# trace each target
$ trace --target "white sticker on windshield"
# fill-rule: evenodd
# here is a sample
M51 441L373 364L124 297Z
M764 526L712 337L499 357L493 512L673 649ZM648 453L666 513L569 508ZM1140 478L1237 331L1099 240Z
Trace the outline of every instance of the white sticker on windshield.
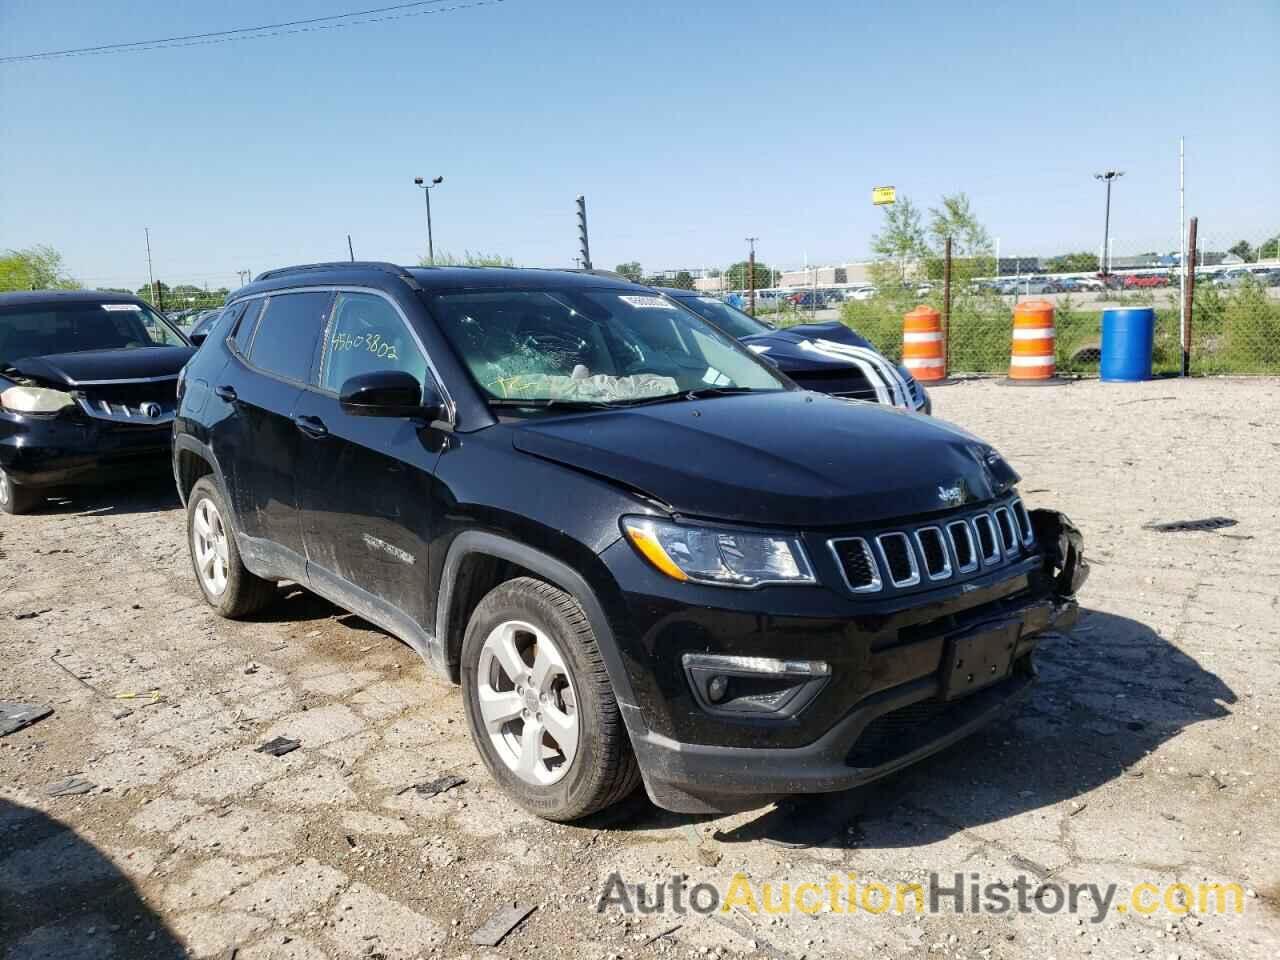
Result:
M703 377L703 381L708 384L714 386L721 386L729 384L732 380L728 376L712 367L709 367Z
M136 312L141 312L141 308L138 304L124 303L117 304L100 304L103 310L111 312L125 311Z
M623 295L618 298L637 309L655 309L676 310L677 308L662 298L657 296L647 296Z

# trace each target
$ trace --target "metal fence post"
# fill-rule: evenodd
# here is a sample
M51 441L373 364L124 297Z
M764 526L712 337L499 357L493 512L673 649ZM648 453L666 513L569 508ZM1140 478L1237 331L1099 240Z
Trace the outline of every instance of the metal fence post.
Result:
M1183 325L1181 333L1183 346L1182 357L1182 376L1187 377L1190 373L1191 337L1197 252L1197 233L1198 217L1192 217L1189 222L1188 259L1183 309Z
M952 237L946 236L944 245L942 329L944 362L943 373L944 377L948 375L950 370L950 342L949 338L951 314L952 243Z

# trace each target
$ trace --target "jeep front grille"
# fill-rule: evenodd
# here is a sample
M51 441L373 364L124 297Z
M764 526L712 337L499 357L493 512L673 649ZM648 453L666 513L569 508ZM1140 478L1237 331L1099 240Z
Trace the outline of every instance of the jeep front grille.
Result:
M969 573L975 571L979 565L973 534L968 522L962 520L949 523L947 529L957 561L959 573Z
M1028 512L1021 500L1015 500L1012 505L1013 512L1020 530L1023 544L1029 546L1034 539L1034 535Z
M850 590L856 593L875 592L881 590L882 584L877 565L867 542L861 538L856 537L830 541L829 545Z
M940 580L948 578L951 574L951 562L944 536L940 527L924 527L916 532L916 538L924 563L924 570L930 580Z
M828 545L850 590L855 593L877 593L887 589L906 589L925 583L932 586L1019 559L1019 555L1030 552L1034 541L1027 512L1021 501L1015 498L985 510L964 513L954 519L900 529L881 531L865 536L840 537L829 540Z
M984 565L993 565L999 562L1001 555L994 522L991 515L983 513L973 518L973 525L977 536L980 556Z
M900 531L877 536L877 542L881 549L889 574L890 579L895 587L903 587L914 586L920 582L919 569L908 537Z
M1019 546L1019 536L1013 517L1008 508L1000 507L993 512L1001 540L1001 545L1006 556L1013 556L1017 554Z

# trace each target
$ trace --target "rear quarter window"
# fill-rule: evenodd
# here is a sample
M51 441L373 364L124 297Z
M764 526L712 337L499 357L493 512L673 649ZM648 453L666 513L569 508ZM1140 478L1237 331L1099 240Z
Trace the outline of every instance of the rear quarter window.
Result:
M244 357L248 356L249 349L264 300L258 299L249 302L232 335L232 339L237 351Z

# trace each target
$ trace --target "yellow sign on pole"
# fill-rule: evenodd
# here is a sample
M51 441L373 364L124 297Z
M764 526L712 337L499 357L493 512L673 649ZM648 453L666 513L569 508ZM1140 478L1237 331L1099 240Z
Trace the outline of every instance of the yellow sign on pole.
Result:
M896 189L892 186L879 186L873 188L872 195L872 201L873 205L890 205L895 203L896 197Z

